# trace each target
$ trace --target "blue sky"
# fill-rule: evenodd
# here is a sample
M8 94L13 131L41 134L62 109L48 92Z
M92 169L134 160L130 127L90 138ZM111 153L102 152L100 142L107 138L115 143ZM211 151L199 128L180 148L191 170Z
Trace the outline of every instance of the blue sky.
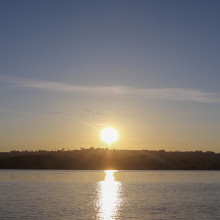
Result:
M120 131L121 139L114 147L124 149L155 149L176 150L213 150L219 152L220 146L220 139L218 135L220 127L220 87L220 65L219 61L220 37L219 16L220 1L195 1L164 0L148 1L135 0L103 1L39 1L21 1L9 0L0 2L0 27L1 31L0 40L0 121L0 146L3 151L15 149L46 149L91 147L104 147L98 136L99 130L108 125L114 126ZM103 112L103 117L84 116L89 112L85 109L96 112ZM54 112L60 112L59 118Z

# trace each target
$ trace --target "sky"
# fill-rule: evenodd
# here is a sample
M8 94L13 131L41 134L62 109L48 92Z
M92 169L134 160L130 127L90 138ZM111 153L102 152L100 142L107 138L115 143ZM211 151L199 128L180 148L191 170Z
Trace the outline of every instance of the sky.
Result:
M0 151L23 150L37 150L76 149L93 147L140 150L145 149L151 150L184 151L192 151L199 150L220 152L220 64L219 60L220 40L220 1L194 0L76 0L1 0L0 6ZM120 136L119 141L109 146L100 139L100 131L107 126L115 127L118 131Z

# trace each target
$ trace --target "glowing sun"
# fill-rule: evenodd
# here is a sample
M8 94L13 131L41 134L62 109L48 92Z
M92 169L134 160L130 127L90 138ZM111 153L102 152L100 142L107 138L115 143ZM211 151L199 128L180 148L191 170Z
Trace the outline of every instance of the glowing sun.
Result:
M109 145L117 141L119 137L118 132L117 130L111 127L106 127L108 128L104 128L101 132L101 139Z

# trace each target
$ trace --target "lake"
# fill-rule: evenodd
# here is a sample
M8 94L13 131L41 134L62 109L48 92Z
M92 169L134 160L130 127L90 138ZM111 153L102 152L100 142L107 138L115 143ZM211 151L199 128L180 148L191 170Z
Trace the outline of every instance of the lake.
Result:
M64 171L58 170L54 171L30 170L0 170L0 219L4 220L8 219L19 220L29 219L34 220L65 220L80 219L84 220L91 219L147 219L151 220L177 219L220 220L220 171Z

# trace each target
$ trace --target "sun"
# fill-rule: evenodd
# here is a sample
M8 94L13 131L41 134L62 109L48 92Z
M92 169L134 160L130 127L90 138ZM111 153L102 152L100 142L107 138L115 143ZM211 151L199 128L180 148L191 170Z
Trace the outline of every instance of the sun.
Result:
M114 128L110 127L108 127L104 128L101 132L101 139L109 145L110 145L115 142L119 139L118 131Z

